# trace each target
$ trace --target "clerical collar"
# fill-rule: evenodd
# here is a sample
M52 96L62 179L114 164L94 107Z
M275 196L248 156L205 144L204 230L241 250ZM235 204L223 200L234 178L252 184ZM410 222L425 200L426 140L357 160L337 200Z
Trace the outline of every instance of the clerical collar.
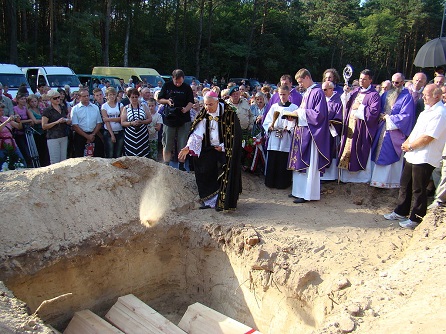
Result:
M332 99L337 93L338 95L338 92L334 91L333 90L333 94L329 97L326 97L327 102L328 101Z
M364 89L365 88L360 88L360 92L363 93L364 93L370 90L372 86L370 83L369 87Z
M307 90L311 90L313 88L318 84L314 83L313 82L313 86L312 84L311 86L307 88Z
M288 107L292 104L290 103L292 102L288 101L285 103L281 103L283 102L279 101L279 106Z

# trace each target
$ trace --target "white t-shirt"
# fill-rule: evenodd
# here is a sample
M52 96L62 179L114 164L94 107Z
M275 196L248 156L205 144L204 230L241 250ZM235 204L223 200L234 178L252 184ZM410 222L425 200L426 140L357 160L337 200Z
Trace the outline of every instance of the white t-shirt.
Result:
M151 114L152 118L152 119L151 123L148 124L149 138L149 140L158 140L158 131L157 131L154 129L157 124L163 124L162 117L160 113L156 112L153 114Z
M420 113L414 128L409 137L409 144L414 142L417 139L423 135L426 135L435 138L428 145L405 153L405 157L408 162L414 164L420 164L427 163L435 167L439 167L442 157L442 153L446 140L446 110L441 101L431 107L426 109Z
M120 111L119 107L123 107L122 103L117 103L113 108L109 106L108 102L102 105L101 109L106 111L107 115L109 118L113 118L120 117ZM123 128L120 122L110 122L111 127L112 131L119 131L123 130ZM104 128L107 130L105 123L104 124Z

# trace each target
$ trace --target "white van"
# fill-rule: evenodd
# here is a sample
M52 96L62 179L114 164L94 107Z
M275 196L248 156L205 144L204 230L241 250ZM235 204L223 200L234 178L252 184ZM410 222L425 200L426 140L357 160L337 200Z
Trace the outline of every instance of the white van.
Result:
M13 64L0 64L0 83L9 87L8 93L12 95L13 98L15 98L19 87L23 84L25 84L29 93L32 93L30 86L25 76L18 66Z
M80 82L77 76L73 70L69 67L47 66L42 67L23 67L21 68L26 77L27 78L32 90L36 93L38 85L47 85L53 89L62 88L66 85L69 85L71 92L78 91Z

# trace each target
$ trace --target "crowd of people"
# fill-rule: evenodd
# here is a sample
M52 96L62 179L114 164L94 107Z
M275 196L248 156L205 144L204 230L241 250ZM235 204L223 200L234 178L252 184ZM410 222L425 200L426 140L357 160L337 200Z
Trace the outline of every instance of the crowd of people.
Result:
M444 167L446 132L446 91L444 71L439 67L432 83L428 84L426 75L421 72L415 74L412 80L406 80L402 72L379 84L373 84L373 72L365 68L351 85L342 83L336 69L328 69L323 73L321 84L316 83L308 70L300 69L294 76L297 86L293 86L293 76L283 74L276 90L267 84L251 88L245 83L224 83L210 82L186 84L184 72L179 69L173 71L171 80L154 88L131 82L120 87L111 87L108 82L98 83L91 96L85 87L71 93L68 87L52 90L42 85L35 94L28 95L26 89L20 90L14 100L0 93L0 162L2 166L16 156L26 167L36 166L36 155L29 142L31 132L38 155L38 166L47 166L71 157L89 156L115 158L125 155L145 157L173 166L178 162L178 169L194 171L203 209L232 210L236 208L238 196L241 191L241 170L264 175L266 187L282 189L291 188L290 198L296 203L320 200L320 182L332 181L366 183L378 188L399 188L398 204L393 213L385 215L386 219L399 220L402 227L415 228L426 214L428 194L436 187L437 195L432 206L444 204L446 200Z

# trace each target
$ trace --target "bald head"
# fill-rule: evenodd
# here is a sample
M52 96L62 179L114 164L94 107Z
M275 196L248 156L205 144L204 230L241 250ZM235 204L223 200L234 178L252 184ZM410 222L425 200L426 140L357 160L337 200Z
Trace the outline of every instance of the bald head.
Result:
M402 87L403 87L404 83L404 75L401 73L394 73L396 74L392 75L392 84L393 88L398 89Z
M434 84L438 86L439 87L444 86L445 82L445 76L442 74L437 75L434 79Z
M425 104L425 105L432 106L439 102L441 100L442 96L442 91L440 87L434 83L435 84L431 84L427 85L423 91L423 100Z
M334 86L333 82L329 81L326 81L322 83L322 88L326 97L331 97L333 95L334 91Z
M414 90L418 91L426 85L427 81L427 77L423 72L419 72L415 74L412 81L414 89Z
M441 88L442 94L442 101L445 105L446 103L446 86L442 86Z

